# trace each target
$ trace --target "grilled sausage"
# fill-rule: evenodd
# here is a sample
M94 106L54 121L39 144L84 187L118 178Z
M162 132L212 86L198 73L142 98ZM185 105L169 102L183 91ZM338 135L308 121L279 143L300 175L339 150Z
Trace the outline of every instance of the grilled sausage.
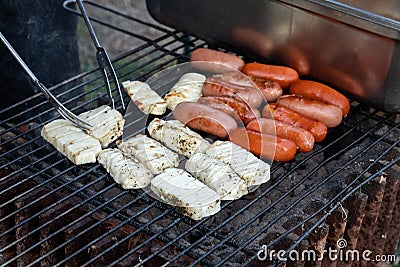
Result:
M277 100L282 94L283 92L282 88L279 84L279 83L275 81L270 79L258 78L253 77L253 81L255 82L257 86L260 90L264 97L268 102L273 102Z
M238 128L229 134L230 141L253 153L254 154L263 158L282 162L289 161L294 158L297 150L296 145L293 141L271 135L261 133L243 128Z
M261 93L257 88L235 84L230 82L226 81L219 76L214 76L206 79L206 81L204 82L202 90L203 96L225 96L233 98L237 98L241 101L245 102L252 107L258 108L261 104L263 100L263 97Z
M232 71L232 69L241 70L245 63L242 59L234 55L215 50L204 48L196 48L191 54L190 61L192 62L193 66L197 68L215 73L221 73L229 71ZM209 62L207 63L203 63L201 62Z
M272 65L268 65L259 63L247 63L242 67L242 72L252 77L259 78L270 79L275 81L279 83L282 88L286 88L294 81L298 80L299 76L296 70L288 67Z
M224 81L238 85L252 87L256 87L256 85L250 77L246 75L241 72L237 71L231 71L220 74L216 74L212 76L214 77L217 77Z
M300 114L289 108L285 106L274 103L267 105L263 108L262 117L270 117L271 112L273 117L276 120L286 122L293 125L300 127L312 133L316 142L320 142L326 137L327 131L327 126L323 122L316 120L310 118Z
M178 104L173 112L174 118L180 121L184 124L191 128L212 134L213 135L222 138L226 138L230 132L237 128L237 122L230 116L224 112L209 106L203 104L192 102L183 102Z
M321 101L308 99L300 96L295 96L288 95L278 99L279 104L286 106L295 111L306 116L323 122L329 128L337 126L341 123L343 114L341 109L337 106L322 102Z
M290 93L293 94L305 97L310 99L317 100L329 103L337 106L341 108L343 113L343 116L346 117L350 109L350 104L347 98L343 95L337 91L330 87L321 83L316 82L307 80L300 80L293 82L290 86Z
M206 97L202 97L196 102L207 105L225 112L234 118L246 124L252 120L256 118L260 117L260 113L257 109L253 109L245 103L229 97L209 96Z
M266 134L274 135L293 141L297 146L300 152L307 152L311 151L314 145L314 136L308 131L304 129L285 122L264 118L258 118L260 119L255 119L248 123L246 127L247 129L259 132Z

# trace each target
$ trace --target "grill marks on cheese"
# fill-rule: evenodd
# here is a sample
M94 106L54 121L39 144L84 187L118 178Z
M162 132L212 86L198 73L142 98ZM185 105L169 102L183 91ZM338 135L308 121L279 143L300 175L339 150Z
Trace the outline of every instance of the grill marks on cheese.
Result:
M270 178L270 165L256 157L251 153L237 145L229 141L215 141L205 152L206 154L219 160L229 165L232 169L235 172L242 178L248 187L261 184L267 182Z
M118 149L105 149L99 153L98 158L99 163L101 163L114 180L119 184L125 189L134 189L143 188L150 184L150 182L153 177L152 173L136 159L128 156L124 154Z
M136 136L123 141L117 141L117 145L120 150L128 154L133 156L137 159L147 168L155 175L159 174L168 168L177 167L179 163L178 155L155 140L146 136L147 135L138 134Z
M57 119L47 124L42 128L41 133L42 137L76 165L79 165L87 163L92 163L96 162L96 157L102 150L100 142L95 137L90 136L67 120L61 119Z
M161 115L165 113L167 106L167 102L154 91L150 87L147 83L142 82L138 81L126 81L122 83L122 84L132 100L135 104L142 112L146 114Z
M177 206L178 210L184 214L195 220L199 220L204 217L217 213L220 209L220 196L206 185L192 176L184 170L175 168L169 168L163 173L158 175L151 180L151 190L165 202L171 205Z
M151 137L163 143L169 148L174 151L184 155L186 157L190 158L196 151L203 152L208 148L210 144L203 138L197 133L191 130L179 121L177 120L172 120L166 121L156 118L148 125L148 131Z
M106 148L111 143L117 139L118 137L122 135L125 120L120 112L108 106L104 105L97 108L83 113L79 115L79 117L91 124L94 127L87 133L90 135L99 140L101 144L102 148Z
M244 182L228 165L214 158L202 153L196 153L187 161L184 168L199 180L208 186L219 194L222 200L231 200L238 199L242 196L248 193L246 184Z
M203 84L206 79L204 75L197 73L185 73L165 96L164 98L167 102L167 106L170 110L174 110L177 105L182 102L187 101L192 102L196 102L201 97Z

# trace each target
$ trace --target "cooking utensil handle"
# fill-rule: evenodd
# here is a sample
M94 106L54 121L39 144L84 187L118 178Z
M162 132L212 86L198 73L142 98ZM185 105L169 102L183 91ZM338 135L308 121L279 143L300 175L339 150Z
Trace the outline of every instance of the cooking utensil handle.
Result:
M100 44L95 33L92 25L89 18L85 8L82 0L76 0L76 4L77 3L82 15L86 25L89 31L89 33L96 47L96 48L100 47Z
M47 99L50 99L50 94L51 94L44 85L40 82L36 76L32 71L26 64L4 36L0 31L0 38L1 40L14 57L25 72L30 78L37 88L41 90L43 92Z

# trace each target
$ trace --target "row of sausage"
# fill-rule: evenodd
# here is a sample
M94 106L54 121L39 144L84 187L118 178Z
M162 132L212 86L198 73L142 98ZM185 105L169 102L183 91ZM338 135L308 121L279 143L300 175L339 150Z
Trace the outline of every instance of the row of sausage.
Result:
M191 61L195 68L217 73L206 79L202 85L201 96L197 101L184 101L174 107L174 117L194 129L209 133L223 139L227 139L266 159L272 159L276 161L289 161L294 157L297 151L308 152L313 148L315 142L323 141L327 133L327 129L339 125L350 110L350 103L346 97L332 88L319 82L299 79L298 73L289 67L269 65L258 63L246 63L239 57L219 51L204 48L200 48L193 51L191 55Z

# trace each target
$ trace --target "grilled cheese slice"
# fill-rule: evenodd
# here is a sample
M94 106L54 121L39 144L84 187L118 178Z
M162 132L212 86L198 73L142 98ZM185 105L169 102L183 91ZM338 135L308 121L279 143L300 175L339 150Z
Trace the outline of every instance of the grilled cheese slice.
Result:
M124 141L117 141L117 145L120 150L128 154L133 156L137 159L147 168L155 175L159 174L168 168L177 167L179 163L178 155L155 140L146 136L146 135L139 134Z
M177 105L182 102L187 101L195 102L199 99L202 94L202 89L204 82L207 78L203 75L198 73L185 73L179 80L164 97L167 103L167 107L171 110L174 110Z
M87 133L100 141L102 148L106 148L111 143L115 140L122 135L123 128L125 123L125 120L121 114L116 110L108 106L104 105L97 108L83 113L78 116L93 126Z
M125 89L132 100L135 104L142 112L146 114L161 115L165 113L167 106L167 102L154 91L150 87L147 83L142 82L138 81L126 81L122 83L122 84Z
M169 148L174 151L184 155L186 157L190 158L196 151L203 152L208 148L210 144L203 138L197 133L191 130L179 121L173 120L166 121L156 118L149 124L148 129L151 137L163 143Z
M67 120L59 119L60 120L55 120L45 125L42 129L41 134L45 140L52 144L53 146L76 165L79 165L87 163L92 163L96 162L96 157L102 151L100 142L96 139L90 136Z
M217 213L220 209L220 198L218 194L203 183L196 179L184 170L175 168L170 168L165 170L165 172L154 177L151 182L151 190L163 201L171 205L177 206L178 210L182 212L185 215L195 220L199 220L205 217Z
M150 184L150 182L153 177L152 173L144 166L137 160L124 154L118 149L104 149L98 156L98 160L104 167L111 176L115 181L116 183L120 184L122 188L127 189L134 189L143 188Z
M222 200L231 200L238 199L242 196L248 193L246 184L244 182L228 165L214 158L202 153L195 153L190 159L186 161L185 165L185 169L195 177L215 191L219 194Z
M256 157L251 153L237 145L231 142L227 141L216 141L207 149L205 153L210 156L219 160L229 165L245 182L248 187L259 185L266 182L270 179L270 165Z

